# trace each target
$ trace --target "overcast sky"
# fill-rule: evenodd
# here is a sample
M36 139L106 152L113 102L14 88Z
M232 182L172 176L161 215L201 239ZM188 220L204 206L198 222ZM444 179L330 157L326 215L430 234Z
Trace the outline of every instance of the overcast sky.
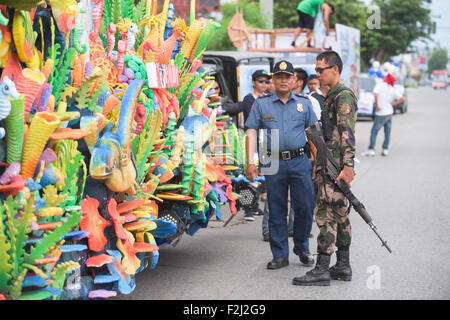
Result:
M441 47L446 47L450 53L450 0L433 0L431 5L433 20L437 22L437 28L436 33L432 36L434 40L440 42Z

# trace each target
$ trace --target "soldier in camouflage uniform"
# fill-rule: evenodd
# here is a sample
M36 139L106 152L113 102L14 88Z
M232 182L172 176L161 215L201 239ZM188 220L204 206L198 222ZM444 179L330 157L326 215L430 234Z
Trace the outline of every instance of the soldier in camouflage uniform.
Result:
M349 261L349 248L351 241L351 226L348 214L350 210L350 204L348 200L332 181L323 174L323 160L318 153L316 157L316 167L319 189L316 199L315 218L320 232L318 236L318 256L315 268L307 272L305 276L293 278L293 285L330 285L330 279L341 279L347 281L351 281L352 273ZM357 99L351 90L343 84L340 75L342 68L342 62L338 54L332 51L326 51L317 56L316 69L321 85L328 85L332 88L327 94L321 116L322 128L327 147L334 156L336 162L342 170L337 180L343 179L349 186L354 176L353 172L355 151L355 125L357 114ZM330 258L336 247L338 248L336 265L329 269Z

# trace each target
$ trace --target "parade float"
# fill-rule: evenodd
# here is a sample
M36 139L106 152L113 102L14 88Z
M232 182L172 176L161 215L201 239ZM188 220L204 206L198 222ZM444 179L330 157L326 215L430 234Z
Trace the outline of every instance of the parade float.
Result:
M177 242L183 233L193 235L201 228L206 228L212 215L221 218L220 207L226 204L235 216L239 197L233 190L233 182L245 167L245 138L229 116L222 114L218 103L210 103L209 97L214 94L214 81L202 67L202 54L220 25L212 20L196 19L194 0L191 5L189 24L175 16L175 8L166 0L159 11L157 1L95 0L0 1L0 39L0 299L42 300L73 299L101 299L132 292L136 286L135 274L157 266L160 248Z

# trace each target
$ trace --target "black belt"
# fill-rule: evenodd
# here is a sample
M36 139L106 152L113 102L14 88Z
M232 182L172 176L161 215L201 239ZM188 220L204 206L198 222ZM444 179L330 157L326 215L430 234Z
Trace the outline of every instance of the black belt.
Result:
M279 152L279 158L282 160L290 160L290 159L304 155L304 147L302 147L295 150L291 150ZM270 158L271 154L271 151L267 151L267 154Z

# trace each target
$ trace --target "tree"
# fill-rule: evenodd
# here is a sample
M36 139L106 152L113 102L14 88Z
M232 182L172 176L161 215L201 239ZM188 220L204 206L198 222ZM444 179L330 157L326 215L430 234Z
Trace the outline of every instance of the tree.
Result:
M357 0L353 1L347 0L328 0L327 2L333 5L335 9L335 13L330 18L330 28L334 28L336 23L347 25L359 29L361 34L361 55L363 64L363 68L368 67L373 59L383 62L387 60L391 57L408 51L410 44L416 40L421 39L429 38L432 31L433 26L430 15L431 11L426 7L426 3L430 3L430 0L372 0L372 4L378 6L381 17L381 22L380 29L371 29L367 26L371 13L366 5L367 1ZM274 24L275 28L293 28L297 26L298 18L296 8L299 1L281 0L277 0L274 5Z
M381 22L380 29L369 29L366 25L361 31L362 57L367 66L370 62L371 58L381 62L387 61L390 57L409 51L411 43L416 40L425 39L429 39L433 28L433 24L431 20L431 10L426 7L424 3L430 3L430 0L372 0L373 4L379 7L379 11L381 15Z
M275 0L274 3L274 15L273 13L274 21L274 28L293 28L297 27L298 23L298 18L297 9L298 1L286 0Z
M221 27L215 35L208 45L207 50L216 50L220 51L227 50L236 50L236 49L229 38L228 33L228 25L236 11L236 7L243 11L243 15L247 26L257 28L264 28L265 26L264 19L261 15L259 5L257 2L249 0L239 0L237 4L235 3L228 3L223 5L221 9L223 17L222 21L220 21Z
M428 61L428 72L431 73L435 70L446 70L448 61L449 61L448 52L446 48L441 48L439 47L435 49L432 52L431 56Z
M366 12L364 4L361 0L347 1L349 0L328 0L326 2L334 6L335 12L330 18L330 28L334 28L336 23L344 24L359 29L365 25L366 17ZM284 0L276 0L274 3L274 28L295 28L298 24L297 6L300 1Z

